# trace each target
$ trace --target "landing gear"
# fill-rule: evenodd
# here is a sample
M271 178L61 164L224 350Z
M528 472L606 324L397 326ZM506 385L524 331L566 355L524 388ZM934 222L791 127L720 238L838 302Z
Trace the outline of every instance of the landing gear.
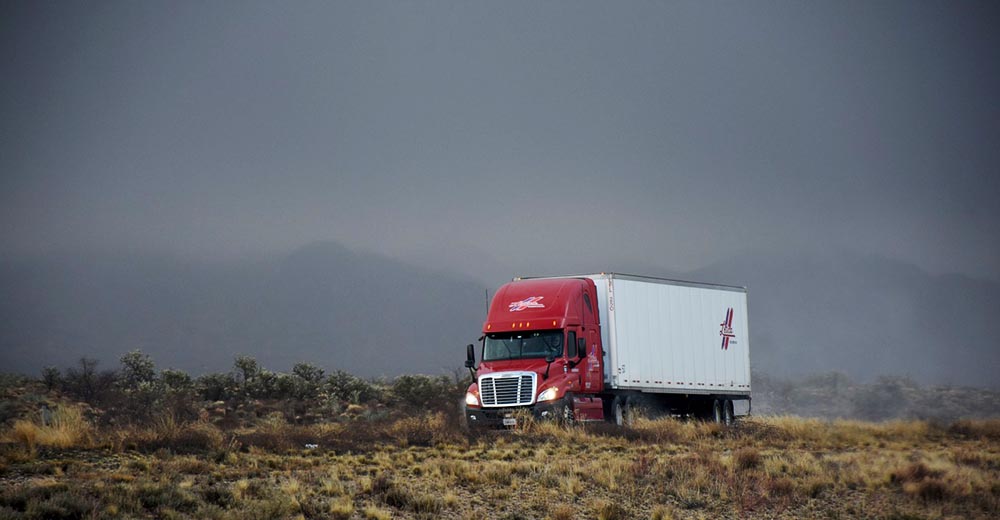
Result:
M632 405L626 396L615 396L612 405L612 419L614 423L620 426L632 426L634 418L633 415Z

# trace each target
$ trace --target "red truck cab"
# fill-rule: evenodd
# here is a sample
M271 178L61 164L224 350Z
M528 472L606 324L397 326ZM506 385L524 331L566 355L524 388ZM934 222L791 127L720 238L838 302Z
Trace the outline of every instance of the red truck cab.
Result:
M528 409L537 417L564 420L602 420L604 416L601 394L604 390L605 361L595 282L589 278L518 279L501 287L493 297L482 331L479 366L475 369L474 346L469 344L467 366L472 369L475 377L466 394L466 417L470 425L483 426L513 425L517 422L513 412L518 409Z

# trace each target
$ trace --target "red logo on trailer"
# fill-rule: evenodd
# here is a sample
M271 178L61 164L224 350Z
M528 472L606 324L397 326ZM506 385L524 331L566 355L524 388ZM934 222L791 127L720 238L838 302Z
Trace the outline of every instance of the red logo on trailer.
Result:
M521 311L528 308L545 308L544 304L538 302L544 298L543 296L533 296L520 301L512 302L509 305L509 311L514 312Z
M720 335L722 336L722 341L721 348L727 351L731 341L735 344L735 335L732 328L733 312L733 308L729 308L721 325Z

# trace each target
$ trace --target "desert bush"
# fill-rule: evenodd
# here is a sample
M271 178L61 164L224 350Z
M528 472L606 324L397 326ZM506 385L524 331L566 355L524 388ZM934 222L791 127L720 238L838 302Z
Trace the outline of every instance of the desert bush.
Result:
M437 413L402 418L392 423L389 432L390 436L403 446L412 445L426 446L447 440L455 440L457 436L457 426L449 423L443 414Z
M258 377L261 371L261 369L257 361L252 356L239 355L234 360L234 368L237 380L240 384L244 384Z
M21 388L27 384L27 378L19 374L7 373L0 372L0 393L6 393L14 389Z
M767 481L767 490L770 495L775 496L789 496L795 491L795 483L789 477L778 477Z
M317 397L323 384L324 374L324 370L310 363L298 363L292 368L292 373L295 378L293 384L292 395L298 399L311 399Z
M295 366L299 372L290 374L266 370L258 364L256 360L248 356L238 356L234 362L235 380L239 389L241 396L259 399L280 399L295 398L300 399L313 396L318 392L319 384L317 380L322 378L322 370L312 365L305 363L301 363Z
M194 383L195 391L203 400L210 401L224 401L232 399L237 395L239 384L233 374L227 373L209 373L201 376L196 379Z
M200 494L205 503L227 509L232 509L237 502L231 490L227 486L213 484L202 489Z
M260 387L255 397L271 399L287 399L295 396L299 387L299 382L295 376L284 373L275 373L264 371L262 374Z
M97 372L98 360L84 357L78 361L78 366L67 369L63 378L63 390L74 397L91 404L99 404L112 400L112 395L117 379L117 373L112 371Z
M188 491L181 489L169 483L161 483L147 482L130 489L130 493L145 510L154 512L166 509L171 509L177 511L191 513L197 510L199 503L197 497Z
M740 471L744 471L759 468L762 462L762 457L757 449L749 447L745 447L737 450L733 455L734 468Z
M398 376L393 382L392 389L393 394L403 406L413 409L451 409L460 396L450 378L446 376L408 375Z
M340 497L330 501L327 512L330 518L334 520L348 520L353 516L354 510L354 505L349 497Z
M312 399L318 396L323 385L323 370L309 363L299 363L294 366L292 373L273 372L265 369L253 358L248 356L238 356L234 362L234 370L231 380L217 376L211 379L206 379L205 383L212 383L211 397L217 400L232 396L227 390L231 387L235 388L239 396L258 399L288 399L292 398L300 400Z
M269 415L259 423L253 431L242 434L237 437L242 445L255 447L274 452L283 452L293 449L300 448L307 442L313 442L313 436L306 430L302 428L297 428L289 424L280 412L276 412Z
M560 504L556 504L550 508L550 517L554 520L574 520L577 516L574 508L566 504L562 503Z
M931 470L927 465L922 462L915 462L897 470L891 473L889 478L891 482L901 483L918 482L930 478L935 478L940 476L941 472Z
M50 486L50 492L43 497L37 497L27 503L25 510L26 517L50 520L87 518L93 515L97 508L98 502L87 494L75 489L65 489L60 486Z
M404 508L409 504L410 498L409 494L397 484L397 482L388 474L383 472L375 477L372 481L370 493L381 498L388 505L400 508Z
M363 511L363 515L366 520L391 520L392 516L391 512L377 507L373 505L367 505Z
M383 400L384 391L380 386L341 370L337 370L328 376L323 385L323 389L331 398L355 404L364 403Z
M152 452L163 449L176 453L204 454L224 449L227 445L225 436L222 431L212 424L203 422L181 422L169 415L164 415L147 425L137 425L116 430L117 437L111 443L118 449L133 449L145 452Z
M194 420L198 415L198 395L196 391L194 382L189 375L181 371L170 369L164 369L159 376L160 393L158 408L164 413L183 421Z
M120 361L121 367L122 365L118 382L121 387L127 389L136 389L144 385L148 385L154 383L156 379L155 365L150 356L141 352L141 350L133 350L121 356Z
M121 421L130 422L145 423L162 414L162 387L154 382L141 382L134 387L121 389L120 400L120 406L114 409L115 414Z
M432 494L420 493L415 493L404 487L386 473L380 473L372 482L371 493L382 500L386 505L424 515L438 513L444 508L444 500L440 497Z
M169 415L180 421L193 420L197 415L197 397L194 384L190 376L182 371L167 369L157 373L152 358L138 350L134 350L125 354L120 358L121 368L116 384L117 394L112 412L120 422L145 424L164 415Z
M47 366L42 369L41 375L41 379L46 388L47 391L52 391L62 386L63 382L62 373L57 367L51 366Z
M595 515L598 520L623 520L630 517L619 501L609 501L603 500L597 502L595 506Z
M79 408L69 405L64 405L55 409L47 420L40 418L33 420L22 420L16 421L12 429L13 441L21 444L31 451L37 446L48 446L62 448L89 446L92 439L93 429L91 425L84 417Z
M244 397L256 398L257 399L270 397L276 393L277 383L277 375L271 372L263 369L258 369L250 378L242 381L241 386L241 395Z
M39 426L29 421L19 420L14 423L10 436L12 441L22 444L28 450L33 452L38 444L38 439L40 430Z
M183 452L203 452L219 450L223 448L225 440L223 432L213 425L209 423L201 422L191 422L186 424L178 430L170 441L170 448L176 451Z
M182 371L173 369L163 369L160 374L160 380L166 389L175 391L182 390L190 390L194 388L194 383L190 375Z
M658 443L674 443L689 442L702 435L700 429L703 424L691 421L683 421L673 418L649 419L645 417L639 417L634 420L631 429L639 436L647 440Z
M950 497L950 490L947 484L939 478L930 478L918 482L908 483L903 486L904 491L908 494L916 496L926 501L941 501Z
M964 420L956 421L948 427L948 432L952 434L973 438L980 438L995 441L1000 440L1000 419L984 419L982 420Z

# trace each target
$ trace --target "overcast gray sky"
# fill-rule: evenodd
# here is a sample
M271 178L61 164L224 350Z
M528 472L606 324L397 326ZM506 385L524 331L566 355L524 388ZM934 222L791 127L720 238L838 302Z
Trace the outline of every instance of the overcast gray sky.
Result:
M207 259L280 252L321 239L476 274L476 270L555 269L573 259L599 263L625 260L684 271L753 250L820 252L847 249L903 260L929 270L1000 279L1000 14L996 2L85 2L7 2L0 7L0 254L15 255L77 248L140 247Z

